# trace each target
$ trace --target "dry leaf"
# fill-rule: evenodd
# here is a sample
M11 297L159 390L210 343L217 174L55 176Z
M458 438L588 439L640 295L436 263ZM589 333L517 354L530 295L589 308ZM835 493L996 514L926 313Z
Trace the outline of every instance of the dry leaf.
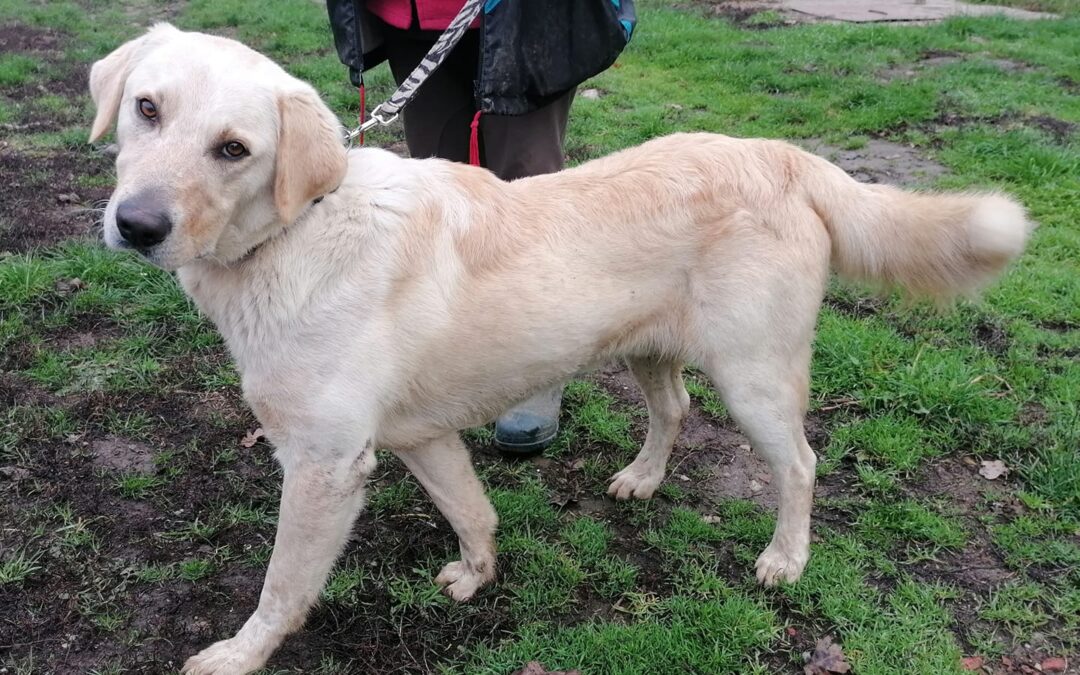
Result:
M982 657L978 656L974 656L970 657L965 657L961 659L961 669L967 671L974 671L982 669L984 661Z
M827 636L817 641L814 652L810 655L804 668L805 675L825 675L846 673L850 671L850 665L846 661L840 645L833 643L831 637Z
M240 441L240 445L245 448L251 448L259 441L265 438L265 434L263 429L260 427L247 433Z
M80 279L76 277L71 279L60 279L55 282L55 287L56 291L62 294L69 294L82 289L85 287L85 283Z
M530 661L525 667L513 673L512 675L581 675L580 670L564 671L549 671L545 669L543 665L536 661Z
M0 479L5 479L17 482L24 480L30 477L30 472L26 469L14 466L5 466L0 468Z
M548 501L550 504L559 508L564 508L571 503L577 503L577 498L570 494L561 492L552 494Z
M1061 657L1048 657L1041 662L1042 671L1046 673L1061 673L1067 671L1068 664L1065 658Z
M981 467L978 473L988 480L994 480L1007 474L1008 469L1002 460L985 460L981 462Z

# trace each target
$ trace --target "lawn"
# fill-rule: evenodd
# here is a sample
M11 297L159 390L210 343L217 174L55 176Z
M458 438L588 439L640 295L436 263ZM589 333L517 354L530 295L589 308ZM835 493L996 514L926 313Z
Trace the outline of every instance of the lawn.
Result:
M1080 44L1080 10L1066 0L1041 3L1066 17L1043 23L966 17L931 26L788 25L779 14L730 11L724 2L640 0L640 24L630 49L575 102L566 152L575 163L673 131L698 130L795 140L837 160L858 177L933 188L1005 189L1023 200L1041 225L1023 259L981 298L943 310L834 284L818 324L808 436L820 459L811 560L802 581L770 590L755 585L752 562L770 538L776 496L768 475L701 376L688 373L693 406L659 495L650 502L617 503L604 496L609 475L629 461L644 437L644 404L627 374L616 365L569 385L559 441L541 459L513 462L498 457L488 428L465 433L500 518L500 579L467 605L454 605L435 590L432 576L456 554L456 538L418 485L388 453L382 453L368 506L307 625L272 658L267 673L429 672L507 675L534 659L555 670L578 668L584 673L796 673L819 639L832 638L855 673L1033 672L1080 652ZM273 539L280 474L239 394L237 377L219 339L166 274L103 248L95 222L112 183L111 148L86 144L92 108L84 87L89 64L158 19L238 38L266 52L317 87L345 121L356 117L358 100L336 58L321 4L295 1L0 0L0 673L157 673L175 670L187 656L235 631L254 608ZM389 74L382 68L369 78L369 102L389 94ZM368 134L368 143L401 148L399 127Z

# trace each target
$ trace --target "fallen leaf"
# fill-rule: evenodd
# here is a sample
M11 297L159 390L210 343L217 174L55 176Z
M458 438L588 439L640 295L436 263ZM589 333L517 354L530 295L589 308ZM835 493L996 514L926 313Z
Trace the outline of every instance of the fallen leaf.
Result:
M718 525L723 523L724 521L722 518L716 515L710 515L712 514L703 516L702 520L706 523L712 525Z
M981 467L978 472L982 476L988 480L994 480L1007 474L1008 469L1002 460L982 460Z
M831 673L846 673L850 671L850 665L846 661L840 645L833 643L831 637L827 636L818 640L812 653L807 660L804 670L805 675L827 675Z
M80 279L76 277L71 279L61 279L56 281L55 288L59 293L65 294L69 294L82 289L85 287L85 283Z
M30 472L26 469L14 466L5 466L0 468L0 479L5 479L17 482L24 480L30 477Z
M965 657L961 659L961 669L967 671L974 671L982 669L984 661L982 657L978 656L973 656L969 657Z
M592 88L581 90L578 96L585 99L595 100L602 97L602 93L599 89Z
M240 445L245 448L251 448L259 441L265 438L265 434L263 429L260 427L247 433L240 441Z
M1042 671L1049 673L1059 673L1067 671L1068 664L1066 659L1062 657L1048 657L1041 662Z
M548 500L550 504L559 508L564 508L569 504L578 502L578 498L566 493L554 493Z
M580 670L564 671L549 671L537 661L529 661L525 667L513 673L512 675L581 675Z

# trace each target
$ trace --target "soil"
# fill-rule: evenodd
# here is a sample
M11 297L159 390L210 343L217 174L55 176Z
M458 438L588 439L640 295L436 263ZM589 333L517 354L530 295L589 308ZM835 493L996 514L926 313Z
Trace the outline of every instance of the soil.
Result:
M792 25L798 22L798 17L793 13L784 11L779 3L759 0L680 0L674 6L691 7L696 8L708 16L722 17L743 28L761 29L772 28L784 25ZM758 16L767 11L773 11L778 19L774 21L748 21L753 17Z
M104 469L129 473L150 474L154 473L154 449L144 443L136 442L112 436L107 436L94 441L90 445L94 464Z
M0 50L6 53L50 53L60 56L60 48L65 38L62 34L50 28L33 27L20 24L0 25Z
M870 139L859 149L843 149L829 145L816 138L798 142L805 148L837 164L856 180L866 183L882 183L905 186L923 185L948 172L943 165L929 159L920 151L914 147L882 139Z
M59 130L78 122L83 109L80 103L86 97L87 65L67 63L62 49L68 37L62 33L48 29L9 24L0 27L0 52L25 54L47 65L50 72L61 73L44 84L34 83L0 89L0 96L24 103L46 94L66 97L76 102L65 111L45 113L31 105L20 106L20 117L0 129L0 172L5 178L0 184L0 252L22 252L35 247L50 245L71 237L90 235L96 228L97 212L93 209L109 196L109 189L80 187L78 178L113 172L112 160L88 146L64 150L25 150L15 145L14 141L22 134Z

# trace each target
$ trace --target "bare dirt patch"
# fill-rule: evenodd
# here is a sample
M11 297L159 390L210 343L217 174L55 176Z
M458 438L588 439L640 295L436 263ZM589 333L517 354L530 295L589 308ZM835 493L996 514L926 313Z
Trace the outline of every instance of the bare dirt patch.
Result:
M0 187L0 251L22 252L35 247L49 245L70 237L85 235L93 231L96 217L93 207L108 196L108 189L80 186L78 178L112 173L112 161L87 146L73 148L30 150L24 136L28 134L61 130L79 122L83 111L80 103L86 96L88 64L71 64L65 58L63 48L71 37L59 31L16 24L0 25L0 51L23 54L41 63L41 72L29 82L0 90L0 94L20 103L15 121L4 127L5 140L0 140L0 172L4 177ZM42 96L58 96L72 102L64 109L37 107L33 101Z
M1069 143L1080 128L1078 124L1044 115L1024 115L1012 113L990 116L970 116L947 110L937 116L930 125L932 129L939 129L943 127L958 127L968 125L990 125L1005 131L1022 127L1036 128L1052 137L1054 141L1063 144Z
M675 6L696 8L707 16L724 18L741 27L748 28L772 28L785 25L792 25L798 22L797 14L784 10L782 3L757 0L683 0ZM772 16L771 20L762 20L763 12L770 12Z
M17 53L29 54L36 53L58 54L58 49L64 38L63 34L51 28L34 27L18 24L0 25L0 51L10 54Z
M19 252L56 243L66 238L89 235L95 232L98 215L93 206L108 197L110 190L106 188L86 188L78 185L78 176L112 171L111 160L98 154L73 152L33 155L21 153L0 142L0 172L6 177L0 184L0 203L4 204L0 216L0 251Z
M829 145L817 139L810 139L799 142L804 148L837 164L856 180L866 183L883 183L902 186L913 186L924 185L949 172L946 167L928 158L915 147L881 139L869 139L863 147L856 149L843 149Z
M149 474L154 472L154 450L146 444L110 435L93 441L90 445L94 465L110 470L129 473Z
M23 100L45 94L57 95L72 98L86 94L89 64L69 63L62 50L71 37L65 33L54 29L28 26L16 23L0 26L0 52L25 55L37 61L52 75L45 81L34 81L0 91L15 100ZM28 120L21 120L36 128L49 120L42 120L32 123Z
M973 336L976 342L982 346L988 351L997 356L1001 356L1006 354L1010 346L1010 339L1004 327L998 323L987 320L981 320L973 327Z

